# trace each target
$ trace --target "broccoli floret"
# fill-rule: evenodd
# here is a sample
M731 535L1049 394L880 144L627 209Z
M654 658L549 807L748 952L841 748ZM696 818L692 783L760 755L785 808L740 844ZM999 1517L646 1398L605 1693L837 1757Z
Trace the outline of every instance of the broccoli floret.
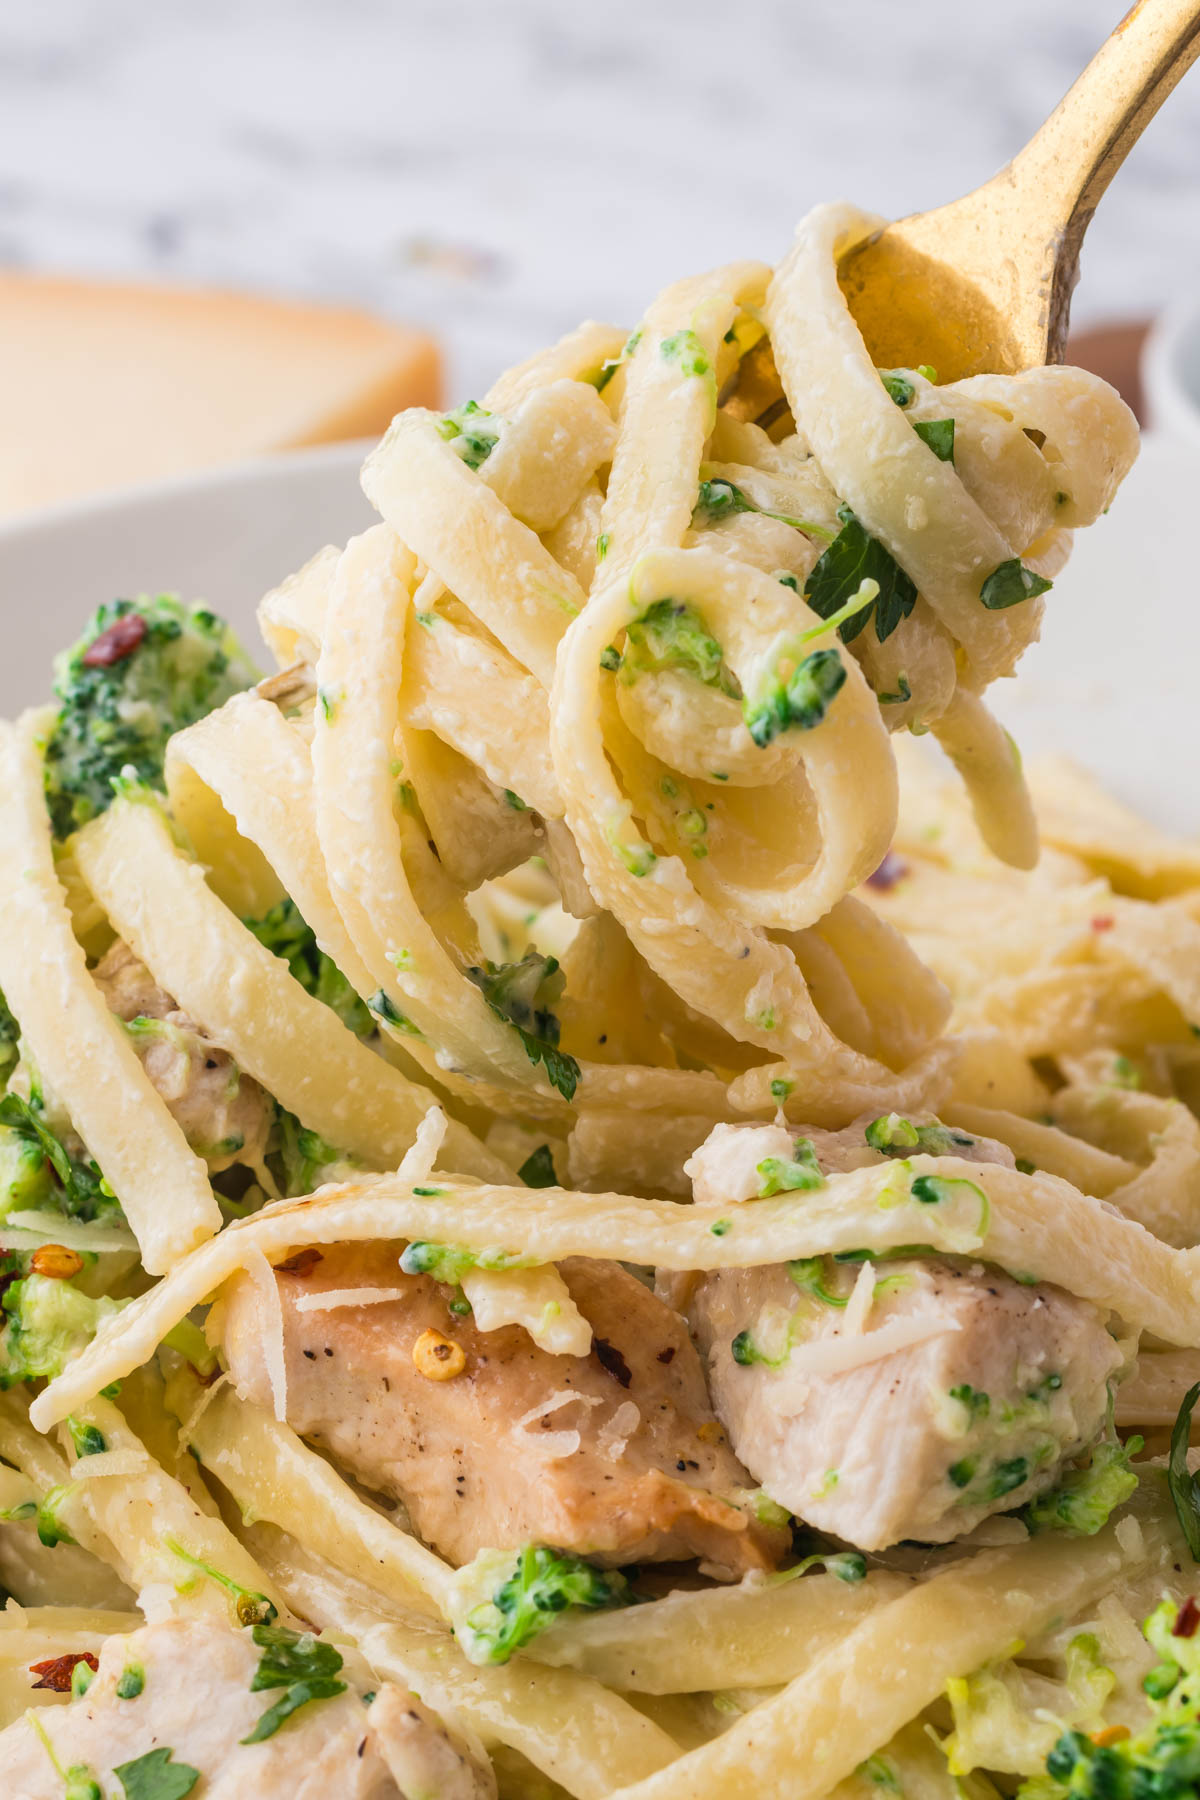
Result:
M309 993L330 1007L347 1027L364 1039L374 1034L375 1025L367 1006L335 964L319 947L314 934L291 899L286 897L261 918L242 921L260 942L288 964L291 973Z
M1130 1465L1130 1458L1144 1447L1141 1437L1132 1437L1126 1443L1107 1441L1095 1445L1087 1466L1071 1470L1058 1486L1034 1500L1024 1511L1023 1516L1031 1531L1054 1529L1080 1535L1094 1535L1104 1526L1115 1509L1129 1499L1138 1486L1138 1477Z
M484 965L467 968L467 977L478 987L494 1013L514 1027L532 1064L541 1063L552 1086L568 1101L573 1098L580 1074L577 1060L558 1049L560 1025L553 1008L561 996L564 984L557 960L530 949L518 963L498 964L487 961Z
M1195 1600L1188 1598L1181 1607L1165 1599L1143 1625L1144 1634L1162 1660L1142 1682L1151 1711L1151 1723L1137 1735L1096 1734L1102 1741L1074 1729L1060 1737L1046 1760L1046 1774L1022 1783L1018 1800L1174 1800L1190 1800L1200 1786L1200 1638L1194 1636L1200 1616Z
M510 1553L484 1552L459 1575L460 1592L490 1591L490 1596L456 1619L456 1634L470 1659L479 1664L501 1664L553 1623L554 1619L570 1608L593 1610L630 1603L632 1598L626 1578L618 1572L598 1569L579 1557L531 1544L516 1554L515 1565Z
M22 1146L20 1191L9 1198L0 1186L0 1211L13 1210L24 1204L46 1205L68 1216L88 1223L110 1215L120 1216L120 1205L95 1162L72 1157L46 1123L38 1108L10 1092L0 1099L0 1124L8 1150L4 1169L12 1165L14 1143ZM34 1179L34 1157L40 1160L42 1178Z
M102 603L78 642L56 664L55 693L62 704L46 745L46 793L54 833L60 839L107 809L113 799L113 780L129 767L140 782L152 787L160 786L167 739L255 681L257 675L227 624L202 607L188 607L171 595Z
M31 1274L9 1284L1 1302L8 1320L0 1344L0 1389L34 1378L52 1378L89 1343L103 1323L128 1303L104 1297L93 1298L81 1292L71 1280Z
M865 1130L865 1142L872 1148L887 1156L906 1157L914 1150L931 1155L954 1155L974 1145L975 1139L963 1132L952 1130L938 1122L918 1127L899 1115L893 1113L874 1119Z
M808 730L820 725L846 679L846 669L835 649L821 649L806 655L786 676L777 669L754 696L743 703L743 717L751 738L759 748L765 748L781 732L790 728Z
M675 667L732 698L740 698L741 690L734 673L725 666L721 644L713 637L700 614L688 603L665 597L653 603L627 630L627 645L622 661L623 679L629 684L643 674L661 672Z

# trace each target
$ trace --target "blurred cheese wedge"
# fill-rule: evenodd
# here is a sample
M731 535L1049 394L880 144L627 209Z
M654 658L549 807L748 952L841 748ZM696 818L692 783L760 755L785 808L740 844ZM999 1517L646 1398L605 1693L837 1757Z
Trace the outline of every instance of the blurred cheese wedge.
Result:
M0 275L0 517L134 482L157 479L277 450L377 434L406 405L438 406L441 368L435 343L420 333L359 312L235 294L133 286L6 272Z

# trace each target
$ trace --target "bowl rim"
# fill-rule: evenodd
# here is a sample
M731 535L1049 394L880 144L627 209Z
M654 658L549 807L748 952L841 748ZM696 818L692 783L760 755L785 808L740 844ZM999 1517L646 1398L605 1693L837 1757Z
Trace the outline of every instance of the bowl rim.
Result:
M125 484L0 517L0 545L6 545L27 535L35 536L147 503L168 502L179 497L216 492L229 487L243 487L280 478L302 477L309 472L319 475L348 466L358 467L379 441L376 436L332 443L283 449L204 468L179 472L153 480Z

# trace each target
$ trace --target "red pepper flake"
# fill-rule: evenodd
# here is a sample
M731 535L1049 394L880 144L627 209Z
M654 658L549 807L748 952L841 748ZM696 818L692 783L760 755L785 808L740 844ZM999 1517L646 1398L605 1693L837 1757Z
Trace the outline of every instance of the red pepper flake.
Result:
M889 891L910 873L909 865L893 851L889 850L875 871L866 878L866 885L879 891Z
M1172 1636L1180 1638L1192 1638L1200 1625L1200 1607L1194 1597L1189 1595L1181 1605L1172 1629Z
M274 1266L275 1271L306 1277L312 1272L313 1268L323 1260L323 1253L314 1247L307 1247L297 1252L286 1260Z
M109 667L125 659L135 651L144 639L147 629L146 619L136 611L121 616L97 636L82 657L83 666L92 668Z
M71 1692L73 1672L77 1664L83 1661L94 1674L98 1669L98 1659L92 1652L66 1654L30 1665L30 1673L40 1677L33 1685L34 1689L45 1689L61 1693Z
M1090 927L1093 932L1101 933L1109 931L1114 927L1115 921L1111 915L1102 915L1091 918Z

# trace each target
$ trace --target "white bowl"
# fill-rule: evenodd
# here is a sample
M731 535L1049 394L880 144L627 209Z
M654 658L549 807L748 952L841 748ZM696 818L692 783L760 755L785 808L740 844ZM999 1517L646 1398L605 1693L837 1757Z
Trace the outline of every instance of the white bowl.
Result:
M996 683L989 698L1026 754L1049 750L1069 753L1096 771L1116 794L1163 826L1200 835L1200 605L1195 574L1195 521L1200 492L1200 449L1151 436L1110 513L1078 536L1075 553L1049 599L1043 640L1026 655L1016 681ZM0 529L0 598L6 630L0 668L0 713L10 713L49 694L51 655L76 636L99 600L146 590L173 590L207 602L232 620L254 648L253 610L258 597L327 542L341 543L372 517L357 483L363 444L297 453L41 514Z
M262 594L328 542L340 544L375 518L359 486L359 469L371 442L356 442L293 452L49 509L0 525L0 612L5 626L0 662L0 715L49 696L52 655L76 638L94 607L103 600L146 592L172 592L207 603L233 623L253 653L260 649L253 613Z
M1200 446L1200 306L1191 301L1164 312L1152 327L1142 351L1141 369L1149 419L1155 432Z

